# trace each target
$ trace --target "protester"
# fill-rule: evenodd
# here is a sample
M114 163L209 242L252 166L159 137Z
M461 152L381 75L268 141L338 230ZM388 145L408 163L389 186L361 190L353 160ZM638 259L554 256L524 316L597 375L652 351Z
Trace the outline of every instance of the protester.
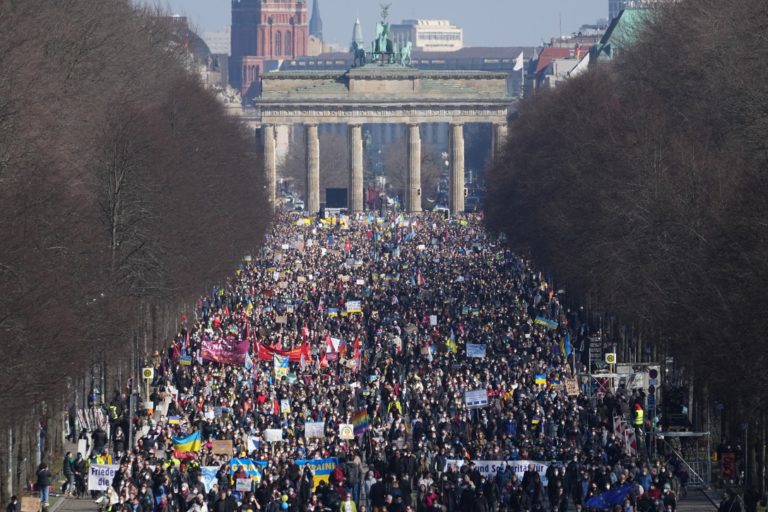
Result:
M111 485L122 501L113 507L159 511L232 512L244 510L347 511L496 511L585 509L587 499L633 481L638 491L620 497L634 507L643 490L654 511L672 502L670 498L652 495L654 474L665 478L654 489L675 478L659 460L643 466L637 449L616 433L614 417L625 417L632 432L631 406L644 400L641 394L622 389L589 399L584 393L567 393L564 385L574 374L570 328L577 316L562 305L562 295L536 271L483 229L479 215L450 219L428 213L415 216L361 214L324 219L299 217L280 212L260 254L246 258L231 278L196 301L194 316L181 318L179 332L167 349L154 355L146 362L154 369L149 400L155 413L127 416L127 395L118 393L109 408L112 453L107 453L109 436L101 428L92 436L95 451L121 465ZM468 392L478 392L482 401L468 405ZM133 446L128 446L128 429L135 433Z
M36 489L38 490L41 503L41 507L45 509L49 506L49 488L51 484L51 473L46 463L42 462L38 467L36 473L37 480L36 483Z

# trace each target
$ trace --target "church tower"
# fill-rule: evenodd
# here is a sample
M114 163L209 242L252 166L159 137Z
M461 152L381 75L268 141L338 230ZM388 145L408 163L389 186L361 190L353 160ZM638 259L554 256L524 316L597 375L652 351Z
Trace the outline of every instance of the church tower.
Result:
M319 0L313 0L313 8L311 18L309 22L309 35L316 37L319 41L323 41L323 26L320 13L319 6Z
M356 43L358 47L364 47L365 43L363 37L361 24L359 18L357 18L354 24L353 28L352 43Z

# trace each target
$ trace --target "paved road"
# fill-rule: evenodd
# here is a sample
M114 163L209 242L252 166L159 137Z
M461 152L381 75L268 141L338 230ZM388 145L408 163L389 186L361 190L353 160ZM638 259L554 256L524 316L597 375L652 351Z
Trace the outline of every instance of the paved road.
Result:
M691 490L686 498L680 501L677 508L677 512L712 512L717 510L716 506L704 496L703 492L699 490ZM712 498L712 493L710 493L710 497L718 504L717 498Z
M51 507L50 512L87 512L96 511L97 507L93 500L89 498L78 499L72 498L65 498L61 499Z

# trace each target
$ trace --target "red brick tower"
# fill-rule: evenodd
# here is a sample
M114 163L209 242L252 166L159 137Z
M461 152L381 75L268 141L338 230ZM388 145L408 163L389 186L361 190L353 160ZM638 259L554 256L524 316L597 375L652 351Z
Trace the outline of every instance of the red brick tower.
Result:
M245 94L252 85L258 85L259 75L271 67L269 62L305 56L307 51L308 25L308 10L306 0L232 0L231 54L230 63L230 85Z

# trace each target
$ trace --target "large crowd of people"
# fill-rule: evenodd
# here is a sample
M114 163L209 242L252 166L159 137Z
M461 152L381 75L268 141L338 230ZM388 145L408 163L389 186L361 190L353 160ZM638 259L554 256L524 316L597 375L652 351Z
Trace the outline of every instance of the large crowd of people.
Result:
M577 342L576 316L563 305L562 296L526 262L485 231L478 215L449 219L429 212L415 216L361 214L320 219L280 213L261 252L245 259L230 279L198 300L194 314L182 318L179 333L166 350L152 355L151 410L131 415L126 393L118 393L108 405L109 437L102 431L92 435L90 463L119 465L103 498L112 511L149 512L320 511L457 512L590 510L586 501L611 489L622 498L611 510L648 512L675 510L682 468L646 457L616 434L614 417L624 417L631 426L635 409L646 406L641 392L621 389L592 396L565 386L573 376L572 344ZM83 475L83 464L70 454L72 473Z

